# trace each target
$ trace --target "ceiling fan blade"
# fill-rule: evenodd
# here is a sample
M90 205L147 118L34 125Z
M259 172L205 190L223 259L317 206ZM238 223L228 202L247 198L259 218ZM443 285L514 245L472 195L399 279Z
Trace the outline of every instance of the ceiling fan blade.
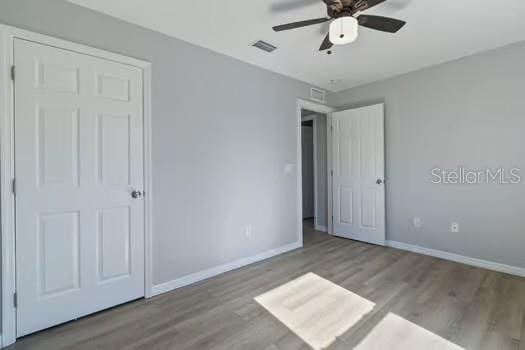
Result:
M365 11L366 10L384 2L385 0L359 0L355 3L354 8L355 6L355 12Z
M303 21L295 22L281 25L272 27L275 32L287 30L298 28L312 25L322 23L327 21L331 19L327 18L319 18L317 19L305 20Z
M329 38L329 34L327 34L321 45L319 49L319 51L323 51L331 48L334 45L330 42Z
M385 32L391 33L395 33L401 29L406 23L406 22L397 19L379 16L367 15L361 15L357 18L359 23L359 24L365 27Z

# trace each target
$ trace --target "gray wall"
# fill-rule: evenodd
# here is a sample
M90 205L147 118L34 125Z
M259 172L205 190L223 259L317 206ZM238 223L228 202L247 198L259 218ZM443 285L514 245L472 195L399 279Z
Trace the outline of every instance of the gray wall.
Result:
M517 266L525 267L525 185L433 185L430 172L433 167L455 169L460 166L476 169L507 167L520 167L525 179L525 44L521 43L343 92L329 96L329 103L342 109L382 102L386 105L387 233L388 239ZM449 233L452 220L460 223L460 233ZM415 216L422 217L422 227L417 230L411 222Z
M153 180L154 187L153 274L154 284L160 284L196 272L297 241L297 192L296 166L289 175L284 172L286 162L296 164L296 97L309 98L309 87L305 84L180 41L59 0L1 0L0 5L0 22L150 61L153 65ZM244 230L247 225L253 226L253 236L247 237Z

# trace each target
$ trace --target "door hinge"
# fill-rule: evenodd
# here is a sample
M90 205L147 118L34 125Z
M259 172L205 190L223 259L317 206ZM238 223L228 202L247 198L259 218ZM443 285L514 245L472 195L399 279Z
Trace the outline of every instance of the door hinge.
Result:
M11 70L10 72L12 81L14 82L15 80L15 66L13 66L15 65L11 66Z
M17 298L17 294L16 291L13 295L13 302L14 308L17 308L18 302Z
M331 176L333 177L334 172L335 171L331 170Z
M12 191L13 195L16 195L16 179L13 179L12 182Z

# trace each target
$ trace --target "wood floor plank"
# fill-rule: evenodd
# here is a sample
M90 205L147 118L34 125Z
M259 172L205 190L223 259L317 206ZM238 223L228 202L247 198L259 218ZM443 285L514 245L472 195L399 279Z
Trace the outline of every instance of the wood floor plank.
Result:
M131 350L170 349L179 350L231 350L304 350L314 348L304 338L312 340L312 334L306 336L298 329L289 328L286 321L259 304L255 298L286 285L294 286L292 281L310 274L323 283L304 285L299 289L290 288L273 304L299 312L299 322L294 326L324 335L331 331L331 325L341 325L353 309L338 307L339 303L349 305L340 288L350 292L357 301L361 299L374 306L369 311L342 329L327 349L365 349L386 344L401 344L407 348L436 344L445 345L447 349L504 349L525 350L525 279L413 253L332 237L314 230L311 223L305 224L304 248L221 275L151 299L137 301L19 339L9 350L27 349L36 350L93 350L120 349ZM327 284L337 286L334 290L326 289Z

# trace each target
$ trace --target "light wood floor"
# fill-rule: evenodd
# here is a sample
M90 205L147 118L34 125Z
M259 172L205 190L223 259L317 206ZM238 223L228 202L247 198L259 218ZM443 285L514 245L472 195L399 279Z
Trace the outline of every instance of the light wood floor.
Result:
M315 231L308 225L305 234L305 248L219 276L210 280L147 300L132 303L20 339L11 349L178 349L226 349L273 350L313 349L298 336L302 331L289 329L273 313L253 299L277 300L271 296L260 296L291 283L291 288L298 288L292 281L305 276L315 288L336 288L338 297L344 299L346 291L355 298L366 300L365 314L329 344L328 349L396 349L423 349L410 343L411 339L419 341L437 341L434 349L508 349L525 350L525 279L402 251L331 237ZM330 315L310 316L310 323L322 318ZM340 312L341 316L333 322L341 321L347 312Z

